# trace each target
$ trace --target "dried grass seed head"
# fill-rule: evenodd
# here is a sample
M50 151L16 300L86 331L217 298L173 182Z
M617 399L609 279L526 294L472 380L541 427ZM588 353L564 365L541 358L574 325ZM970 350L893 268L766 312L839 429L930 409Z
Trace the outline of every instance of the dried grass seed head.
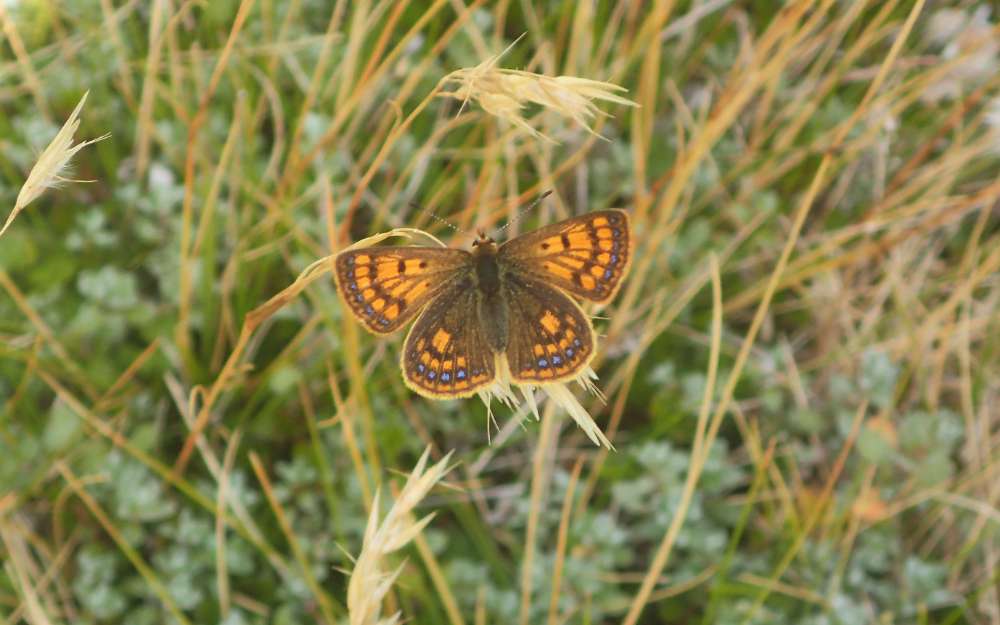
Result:
M463 106L470 100L478 103L487 113L505 120L537 137L552 140L532 126L523 114L528 103L534 104L573 120L593 134L597 134L590 123L599 115L605 115L593 102L599 100L629 106L639 106L634 102L619 95L628 90L616 84L572 76L548 76L531 72L498 68L499 54L474 67L456 70L443 79L443 84L457 84L453 91L441 92L441 96L462 100Z
M14 207L0 231L1 236L11 224L18 213L43 193L45 189L56 186L61 183L75 181L62 177L71 159L83 147L107 138L109 134L73 145L73 137L80 124L79 114L90 92L86 92L62 127L41 154L31 170L16 199Z
M451 457L450 453L430 467L426 468L429 456L429 447L424 452L408 478L398 497L383 519L379 521L379 493L376 492L366 528L362 548L348 582L347 603L350 625L393 625L399 621L400 613L381 618L382 601L402 570L402 564L391 572L384 569L384 557L408 544L433 519L433 513L415 521L412 515L414 509L446 472Z
M510 373L509 366L505 357L499 356L497 360L497 378L493 384L477 394L486 406L488 415L488 424L495 424L491 407L493 399L512 409L521 404L514 390L519 390L535 419L540 420L535 392L540 391L572 418L594 444L614 450L614 447L586 409L576 397L570 389L570 384L575 381L588 392L604 401L604 397L594 382L598 376L588 365L575 377L564 381L547 383L539 385L513 383Z

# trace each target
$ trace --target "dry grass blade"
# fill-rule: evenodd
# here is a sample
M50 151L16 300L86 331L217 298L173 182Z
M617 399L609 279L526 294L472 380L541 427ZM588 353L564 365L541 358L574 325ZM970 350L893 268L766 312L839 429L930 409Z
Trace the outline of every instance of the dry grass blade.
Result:
M271 481L257 453L251 452L249 456L250 463L261 485L262 490L289 545L299 568L298 572L309 589L317 603L322 617L322 622L332 624L336 622L334 615L334 602L320 585L313 570L308 556L300 543L300 539L293 529L289 515L278 499Z
M16 199L14 207L0 231L0 237L4 234L19 213L29 204L40 196L48 188L56 186L63 182L81 182L62 177L70 160L82 148L107 138L109 133L73 146L73 137L80 124L79 114L90 92L86 92L56 135L42 153L31 170Z
M13 573L13 577L17 582L16 590L23 596L24 614L26 621L35 625L50 625L52 622L45 610L36 591L36 585L29 575L26 564L30 557L28 546L28 541L24 539L27 532L25 524L16 519L0 520L0 542L5 546L10 569Z
M391 572L384 569L384 558L409 543L433 518L432 513L415 522L412 516L412 511L447 471L451 453L430 467L426 467L430 452L428 447L414 468L395 502L383 519L379 519L378 492L368 520L360 555L357 559L348 584L347 603L350 625L393 625L399 621L399 613L383 618L381 614L383 599L402 570L402 565Z
M548 625L556 625L558 621L558 609L561 583L567 548L570 522L572 514L575 491L582 471L584 458L582 456L577 459L571 472L563 502L557 536L556 554L552 577L553 579L547 618Z
M636 623L652 593L656 582L666 565L677 537L684 522L695 489L701 476L714 437L710 432L709 416L712 405L721 347L722 327L722 289L718 263L716 257L710 256L713 308L710 356L706 383L699 412L690 465L677 510L655 553L651 564L623 622L627 625Z

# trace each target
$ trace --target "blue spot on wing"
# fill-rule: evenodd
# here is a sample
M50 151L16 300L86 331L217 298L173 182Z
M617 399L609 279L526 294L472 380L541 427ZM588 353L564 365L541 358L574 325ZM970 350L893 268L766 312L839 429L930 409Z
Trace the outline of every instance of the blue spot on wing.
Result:
M539 358L538 363L538 367L543 368L547 368L548 366L548 361L544 358Z
M457 379L461 380L466 378L466 371L463 369L458 369L456 373L456 379Z
M436 372L434 371L429 371L427 375L427 378L430 380L434 380L436 377Z
M450 380L450 373L446 372L443 372L441 376L441 380L445 382L451 381Z
M554 366L555 365L560 365L562 362L562 357L558 355L553 355L551 359Z

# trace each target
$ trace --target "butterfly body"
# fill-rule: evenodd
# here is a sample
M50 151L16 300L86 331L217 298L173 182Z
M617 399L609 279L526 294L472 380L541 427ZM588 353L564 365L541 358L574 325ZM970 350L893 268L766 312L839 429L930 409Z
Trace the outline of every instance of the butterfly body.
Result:
M516 383L539 384L563 381L581 374L595 354L596 344L590 319L567 293L601 303L612 299L631 261L631 236L626 212L608 209L579 216L517 237L500 245L481 233L471 251L429 247L376 247L347 250L335 258L337 288L351 310L372 332L389 333L419 314L404 343L401 364L405 380L412 389L430 398L465 397L493 383L501 375Z
M479 239L474 242L472 255L475 271L477 297L476 306L477 316L490 349L494 352L503 352L506 347L508 318L506 307L502 293L502 282L501 269L497 254L497 246L493 241L481 233Z

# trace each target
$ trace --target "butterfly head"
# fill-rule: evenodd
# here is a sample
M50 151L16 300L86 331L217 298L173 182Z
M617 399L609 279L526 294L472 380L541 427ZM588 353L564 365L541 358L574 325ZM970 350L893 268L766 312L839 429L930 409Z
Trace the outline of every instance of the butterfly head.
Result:
M477 238L472 242L474 254L480 255L495 254L497 247L493 238L487 235L485 231L480 228L477 232Z

